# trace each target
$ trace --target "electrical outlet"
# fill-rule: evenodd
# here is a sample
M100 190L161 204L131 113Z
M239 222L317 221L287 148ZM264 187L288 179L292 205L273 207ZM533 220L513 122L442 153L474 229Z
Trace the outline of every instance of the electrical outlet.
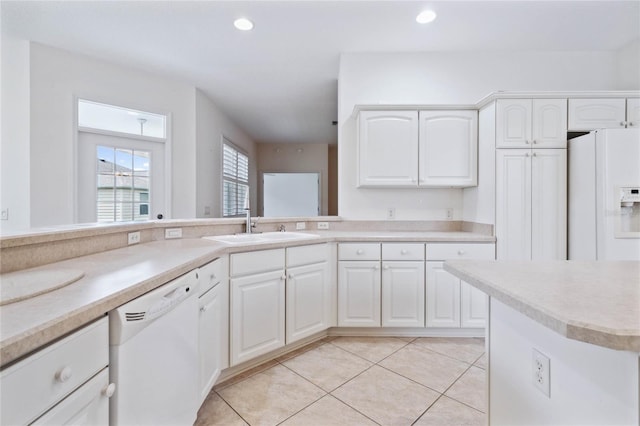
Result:
M180 228L167 228L169 229L165 229L165 239L171 239L182 238L182 229Z
M141 236L140 231L135 231L137 232L132 232L128 233L128 245L136 244L140 242Z
M320 230L328 230L329 228L329 223L327 222L317 222L317 229Z
M304 222L296 222L296 230L305 230L306 228L306 223Z
M395 208L391 207L390 206L387 210L387 218L388 220L392 220L395 219Z
M447 208L446 211L446 219L449 220L453 220L453 208Z
M550 397L550 359L535 349L533 349L532 358L532 378L534 386L536 387L544 394L548 397Z
M9 218L9 212L8 208L6 209L2 209L1 212L0 216L0 220L8 220Z

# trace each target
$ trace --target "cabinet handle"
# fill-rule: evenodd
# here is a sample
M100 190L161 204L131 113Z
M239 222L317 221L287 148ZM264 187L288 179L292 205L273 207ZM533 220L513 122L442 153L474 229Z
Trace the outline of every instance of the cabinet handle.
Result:
M467 253L463 250L458 250L458 255L463 255Z
M361 249L358 249L356 252L356 254L360 255L364 253L365 252Z
M102 394L108 398L112 397L114 395L116 388L116 387L115 383L111 383L102 389Z
M55 377L57 381L61 383L65 382L69 379L70 379L72 375L72 371L71 367L67 366L65 366L55 374Z

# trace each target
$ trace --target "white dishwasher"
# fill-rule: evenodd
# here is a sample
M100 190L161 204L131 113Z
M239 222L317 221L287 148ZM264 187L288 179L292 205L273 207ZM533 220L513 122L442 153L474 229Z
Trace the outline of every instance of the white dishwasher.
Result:
M116 384L118 390L110 401L110 424L123 426L134 425L191 425L195 422L199 405L198 334L198 301L197 295L198 276L196 271L192 271L110 312L110 380Z

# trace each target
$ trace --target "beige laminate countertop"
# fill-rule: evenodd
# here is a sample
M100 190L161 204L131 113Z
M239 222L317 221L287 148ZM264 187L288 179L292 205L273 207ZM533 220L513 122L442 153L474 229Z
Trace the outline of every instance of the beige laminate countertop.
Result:
M618 350L640 352L640 262L628 261L542 261L524 262L455 260L445 262L443 268L484 292L543 325L568 338Z
M199 238L155 241L80 257L20 271L22 273L68 270L81 270L85 274L79 280L56 290L18 302L0 306L0 365L5 365L60 337L104 315L111 310L167 282L211 261L223 254L335 241L410 241L433 242L495 242L495 237L467 232L341 232L324 231L312 233L320 236L302 240L268 243L229 245Z

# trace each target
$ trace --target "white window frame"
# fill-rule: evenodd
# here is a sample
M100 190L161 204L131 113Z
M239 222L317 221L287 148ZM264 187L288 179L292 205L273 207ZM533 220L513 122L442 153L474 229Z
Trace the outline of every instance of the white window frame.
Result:
M73 125L74 129L73 136L73 178L74 186L73 191L74 215L73 219L74 223L78 223L79 217L79 202L78 179L80 178L79 167L79 136L80 132L86 132L140 140L150 142L162 143L164 147L164 169L163 173L164 195L163 218L166 219L172 218L172 137L172 112L162 111L142 105L133 105L116 100L84 95L75 93L73 96ZM79 126L78 117L78 104L80 100L115 106L132 110L149 112L155 114L166 116L165 127L165 138L160 138L92 128L83 127ZM156 219L151 216L150 220Z
M230 181L237 184L246 185L248 194L251 190L250 181L250 164L251 160L247 152L240 148L229 139L223 135L222 139L221 150L221 166L220 170L221 182L221 202L220 206L221 210L221 217L226 218L238 217L243 216L245 212L241 204L245 200L239 200L236 193L236 208L234 214L227 215L225 209L225 182ZM235 151L236 155L236 171L235 176L231 176L225 173L225 146L227 146ZM247 158L247 177L246 182L238 177L237 168L238 163L237 159L237 155L241 155Z

